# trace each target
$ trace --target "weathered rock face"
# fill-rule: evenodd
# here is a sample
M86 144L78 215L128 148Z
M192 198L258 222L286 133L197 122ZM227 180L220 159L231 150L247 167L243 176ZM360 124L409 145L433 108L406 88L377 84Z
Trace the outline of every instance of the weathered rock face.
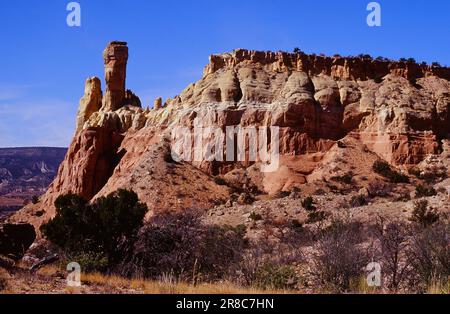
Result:
M157 110L162 108L163 104L162 103L162 99L161 97L157 97L159 98L155 99L153 107L153 109Z
M229 53L218 55L211 55L209 64L204 71L204 76L214 73L224 68L232 68L240 64L258 64L266 70L274 72L295 71L305 72L310 76L325 75L330 76L335 79L346 80L365 80L378 79L390 74L403 77L410 80L426 77L434 76L448 80L450 80L450 69L448 68L430 66L407 62L395 62L388 60L373 60L368 58L354 57L331 57L312 55L301 53L271 52L254 51L239 49Z
M106 89L103 101L103 111L114 111L123 106L125 99L125 91L126 69L128 58L128 50L127 43L114 41L110 43L104 51L103 55L105 67L105 73Z
M279 126L281 163L278 171L269 175L253 174L259 189L270 193L308 182L309 176L323 156L342 138L351 138L358 143L354 147L365 147L393 164L408 165L417 164L430 154L439 154L442 149L441 141L450 135L450 69L400 62L354 58L310 56L300 53L293 54L237 50L231 53L211 57L203 77L197 82L188 86L180 95L163 103L162 99L157 99L152 110L141 109L137 96L125 90L126 63L129 50L124 43L112 42L105 51L105 64L106 88L102 108L98 111L99 81L91 81L81 104L79 118L83 125L73 142L57 177L43 200L49 208L58 195L70 192L80 194L88 200L124 187L134 189L149 208L157 211L190 208L208 208L227 196L228 190L214 183L210 175L229 174L242 168L257 173L258 165L253 162L233 162L198 160L193 162L173 163L168 156L167 143L174 128L215 127L225 130L227 126L258 127ZM208 137L202 140L207 143L213 139Z
M93 113L99 111L102 105L102 95L101 84L100 79L96 77L92 77L87 79L85 86L85 92L83 97L80 101L77 117L77 132L83 129L84 125L88 120Z
M98 192L109 179L125 151L118 151L124 136L115 130L107 127L102 128L96 127L90 127L80 132L74 139L59 170L56 178L49 188L44 200L44 204L51 207L58 196L62 194L73 193L89 200Z

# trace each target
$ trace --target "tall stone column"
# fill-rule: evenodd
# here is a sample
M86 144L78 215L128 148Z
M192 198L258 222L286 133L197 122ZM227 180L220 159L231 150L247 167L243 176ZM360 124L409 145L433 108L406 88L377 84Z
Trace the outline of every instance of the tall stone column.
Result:
M128 48L126 42L113 41L109 43L103 54L105 69L106 90L103 99L102 110L107 111L114 111L122 107L125 101L125 91L126 69L128 58Z

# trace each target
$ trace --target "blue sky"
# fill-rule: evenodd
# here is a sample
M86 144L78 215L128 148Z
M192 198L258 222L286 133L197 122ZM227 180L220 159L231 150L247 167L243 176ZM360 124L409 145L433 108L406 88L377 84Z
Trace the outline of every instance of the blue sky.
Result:
M73 133L78 102L83 93L85 79L90 76L103 77L102 52L108 41L121 40L129 42L130 54L128 69L127 86L139 95L144 105L149 105L157 95L165 98L175 96L190 83L199 79L210 54L230 51L236 48L292 51L295 46L307 52L348 55L363 53L391 58L412 57L419 61L437 61L450 66L450 0L411 1L401 0L378 1L382 7L382 27L370 28L366 23L368 0L307 0L226 0L155 1L143 0L81 0L81 28L69 28L66 23L68 0L0 0L0 35L2 42L0 50L0 147L35 146L68 146Z

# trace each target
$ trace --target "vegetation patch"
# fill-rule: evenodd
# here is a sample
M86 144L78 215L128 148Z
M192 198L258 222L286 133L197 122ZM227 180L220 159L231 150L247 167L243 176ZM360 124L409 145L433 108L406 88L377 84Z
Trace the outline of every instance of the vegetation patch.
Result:
M374 172L386 178L392 183L409 183L409 177L396 171L386 162L384 161L378 160L374 162L373 167Z

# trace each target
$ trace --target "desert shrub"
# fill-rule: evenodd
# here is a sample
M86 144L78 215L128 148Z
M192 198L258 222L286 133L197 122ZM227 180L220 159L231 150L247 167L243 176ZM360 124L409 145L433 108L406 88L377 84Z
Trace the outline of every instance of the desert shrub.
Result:
M374 82L378 84L382 83L383 81L383 77L379 76L377 76L374 78Z
M322 196L326 194L326 191L324 189L320 188L318 189L313 193L316 195Z
M304 199L303 199L301 203L304 209L308 211L315 211L316 209L316 207L314 205L314 201L313 197L309 196Z
M352 172L348 172L340 176L335 176L331 178L333 180L341 183L348 184L352 184L353 180L353 174Z
M435 61L436 62L432 62L432 67L441 67L441 64L440 63Z
M397 291L407 280L411 272L409 259L407 257L407 252L409 245L409 236L410 234L408 226L400 222L391 222L385 226L382 222L378 224L376 230L376 236L380 244L380 254L383 272L383 279L388 288Z
M292 221L291 219L290 225L293 231L294 230L296 232L302 232L304 230L303 226L304 225L297 220L298 219L293 219Z
M450 275L450 248L449 244L450 234L450 224L440 222L433 225L433 228L419 229L415 231L412 237L411 244L408 257L412 264L415 276L411 282L411 286L420 291L418 292L423 292L433 283L437 282L446 284Z
M308 224L312 224L323 221L324 220L328 217L327 216L326 212L322 211L313 211L309 213L308 214L307 219L305 223Z
M318 241L317 248L317 252L313 260L313 265L312 275L323 285L337 291L343 292L348 291L352 279L360 277L363 273L363 268L367 265L369 260L367 252L358 245L361 241L361 233L362 225L355 223L350 224L340 221L336 221L328 228L327 228L322 236Z
M375 181L370 183L369 184L367 188L370 197L384 197L389 196L393 189L392 185L383 183L379 181Z
M411 175L413 175L418 178L421 179L421 170L416 167L413 167L409 169L408 172Z
M436 211L429 207L429 204L427 200L420 200L414 203L414 207L412 215L410 219L413 222L418 224L424 228L426 228L432 225L438 221L440 217L438 213Z
M407 202L411 200L411 197L409 193L405 192L403 193L402 193L397 197L395 199L396 202Z
M278 192L274 195L274 199L280 199L285 198L289 196L290 196L291 192L287 191L280 191Z
M391 169L390 165L386 162L384 161L378 160L374 162L373 166L373 170L377 173L385 177L387 177L392 169Z
M102 270L105 263L111 266L115 265L123 258L124 252L133 241L139 229L143 223L143 219L147 211L146 205L139 202L137 194L131 191L119 190L105 197L101 197L90 205L81 197L71 194L58 197L55 202L56 216L47 223L41 226L41 232L46 238L66 251L68 256L82 256L87 263L87 267L94 267L92 261L102 261L98 264Z
M409 182L409 178L405 175L398 172L392 169L389 163L388 163L384 161L378 160L374 162L373 167L374 172L386 178L392 183L407 183Z
M80 264L82 270L87 273L94 272L108 272L110 265L107 255L103 252L81 251L83 252L78 252L74 254L69 252L67 256L66 254L66 259L68 262L75 261Z
M242 238L246 235L247 229L246 225L245 224L241 224L236 226L225 225L222 227L225 231L229 230L234 232L234 233Z
M277 287L283 289L291 286L297 279L291 267L293 264L304 261L303 253L299 249L299 240L298 233L294 233L295 237L289 240L285 239L281 242L277 243L270 242L266 237L258 240L254 240L244 251L241 259L232 269L230 281L246 286L251 286L263 288L272 288Z
M264 289L284 289L291 288L296 282L296 274L294 270L290 266L284 265L279 265L271 263L267 263L258 269L256 275L256 279L254 283L255 286Z
M219 279L226 275L230 266L238 262L242 251L246 243L243 238L245 233L242 227L232 228L228 226L222 227L203 224L200 215L193 212L185 212L174 214L165 214L154 217L140 230L138 238L133 248L131 256L123 265L122 269L125 275L149 278L156 278L165 273L170 273L178 279L196 282L202 279L207 280Z
M432 187L427 185L418 184L416 187L416 192L415 194L417 198L428 197L437 195L437 194L436 190Z
M217 177L214 177L214 182L218 185L227 185L226 181L223 178L219 177L215 176Z
M419 179L423 180L428 184L436 183L440 180L445 178L446 176L446 170L447 169L438 167L434 166L436 167L431 167L426 170L427 171L422 171L419 169L415 167L409 170L409 173L415 176Z
M7 289L8 285L8 281L6 277L6 274L3 273L1 269L0 270L0 292Z
M360 207L368 204L366 197L363 195L356 195L352 197L350 201L350 206L353 207Z
M263 219L261 215L258 213L252 212L249 217L251 220L255 221L259 221Z
M35 204L39 203L39 196L35 195L32 197L32 204Z
M431 171L426 172L421 175L421 177L426 183L430 184L438 182L440 180L445 178L446 177L446 173L444 172L439 173L437 169L435 168L436 169L431 169Z
M363 59L367 59L370 60L374 58L370 55L368 54L367 54L359 54L358 57Z

